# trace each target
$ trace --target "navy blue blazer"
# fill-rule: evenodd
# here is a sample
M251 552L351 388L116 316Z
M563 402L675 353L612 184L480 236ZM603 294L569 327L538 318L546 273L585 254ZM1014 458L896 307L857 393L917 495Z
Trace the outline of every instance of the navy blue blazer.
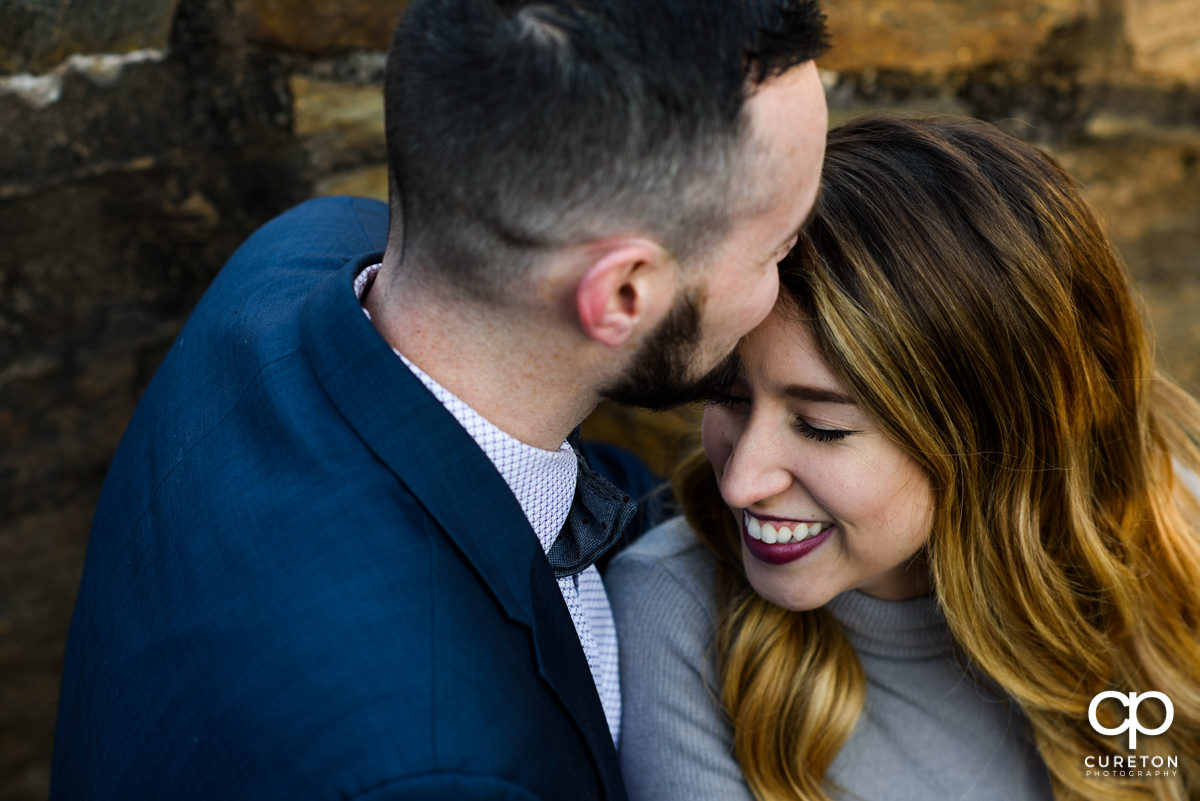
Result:
M107 799L625 799L613 744L577 635L543 552L508 487L470 437L397 358L363 314L351 288L356 271L380 257L387 228L387 206L372 200L332 198L308 202L265 225L236 252L194 311L140 402L112 463L97 510L66 653L53 765L52 799Z

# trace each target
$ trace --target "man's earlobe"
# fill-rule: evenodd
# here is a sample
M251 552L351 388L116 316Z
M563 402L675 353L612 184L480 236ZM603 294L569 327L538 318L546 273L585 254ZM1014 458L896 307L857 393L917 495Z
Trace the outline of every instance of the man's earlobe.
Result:
M581 327L590 338L610 347L619 347L627 342L647 314L653 314L665 295L668 304L672 292L673 280L666 269L669 258L664 248L649 240L632 239L606 246L584 273L576 290L576 304Z

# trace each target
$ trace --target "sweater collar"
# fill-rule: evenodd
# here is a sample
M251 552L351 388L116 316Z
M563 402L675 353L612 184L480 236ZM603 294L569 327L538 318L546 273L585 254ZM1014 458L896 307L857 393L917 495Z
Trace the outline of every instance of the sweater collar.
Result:
M946 656L953 651L954 643L946 620L934 594L903 601L888 601L874 598L858 590L851 590L834 597L826 606L839 622L854 648L859 652L892 659L915 660Z

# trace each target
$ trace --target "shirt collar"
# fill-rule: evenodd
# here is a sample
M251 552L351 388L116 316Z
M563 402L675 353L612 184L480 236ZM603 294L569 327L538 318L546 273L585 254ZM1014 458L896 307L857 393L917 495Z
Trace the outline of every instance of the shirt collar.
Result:
M393 348L398 357L472 437L493 464L513 493L535 533L544 551L549 551L565 523L575 492L579 461L571 447L566 441L555 451L544 450L520 441L500 429L440 384L398 350ZM362 301L382 266L377 264L365 268L356 278L354 288L357 297Z

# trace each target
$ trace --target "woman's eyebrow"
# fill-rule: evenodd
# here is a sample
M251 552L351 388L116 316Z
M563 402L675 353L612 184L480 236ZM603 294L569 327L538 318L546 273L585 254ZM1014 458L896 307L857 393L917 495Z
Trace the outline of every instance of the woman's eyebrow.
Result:
M803 401L825 403L834 403L852 405L856 405L856 401L848 395L831 389L814 387L803 385L788 385L783 390L783 394L791 398Z

